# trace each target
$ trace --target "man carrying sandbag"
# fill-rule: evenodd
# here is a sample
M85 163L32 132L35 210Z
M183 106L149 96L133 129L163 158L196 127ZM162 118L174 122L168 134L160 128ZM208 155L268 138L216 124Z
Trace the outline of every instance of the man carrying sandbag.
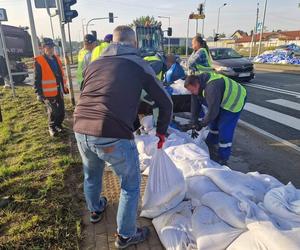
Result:
M227 77L213 72L208 73L203 73L199 75L192 75L188 76L185 82L185 86L192 94L192 122L193 128L192 137L196 138L198 134L197 131L200 131L204 127L209 126L209 133L207 137L206 142L212 150L214 145L218 144L219 147L218 152L219 163L226 165L231 153L232 142L235 128L237 124L241 112L245 104L247 94L246 90L242 85ZM202 105L203 104L207 105L208 111L201 122L199 122L199 117Z
M172 102L162 85L157 79L153 70L142 58L137 55L135 32L128 26L119 26L113 32L113 42L102 55L100 59L92 62L84 73L84 81L81 95L74 113L74 130L83 163L84 175L84 192L88 208L91 212L90 221L94 223L99 222L103 217L103 213L107 204L107 198L100 196L102 185L102 178L105 162L109 163L120 180L121 192L117 216L117 231L118 235L115 242L116 247L123 248L143 241L147 238L149 231L148 227L136 228L136 221L140 189L140 171L137 148L133 139L133 125L137 114L142 88L147 92L159 108L159 114L157 126L157 135L159 139L158 148L162 147L165 139L165 135L172 115Z

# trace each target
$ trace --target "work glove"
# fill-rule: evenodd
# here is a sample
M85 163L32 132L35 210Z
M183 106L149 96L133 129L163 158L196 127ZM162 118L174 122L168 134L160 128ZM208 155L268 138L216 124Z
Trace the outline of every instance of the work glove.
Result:
M199 134L196 129L192 129L191 138L194 139L198 138Z
M69 89L68 88L64 88L64 94L69 94Z
M37 101L44 103L45 98L39 95L37 95Z
M157 145L157 148L160 149L163 147L165 140L165 135L158 133L156 133L156 135L159 139L159 141Z

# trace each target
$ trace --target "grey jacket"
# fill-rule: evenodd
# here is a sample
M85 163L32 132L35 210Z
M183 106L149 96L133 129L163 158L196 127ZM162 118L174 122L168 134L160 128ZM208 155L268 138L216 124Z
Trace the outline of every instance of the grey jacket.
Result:
M157 80L154 72L147 62L137 55L137 49L123 44L111 44L103 53L99 59L91 63L84 72L84 80L82 92L74 113L74 131L80 133L94 136L112 138L129 139L133 139L134 122L136 118L140 101L140 97L142 89L146 91L154 101L159 109L159 115L157 125L157 132L162 134L166 133L172 114L172 101L164 89L162 84Z
M201 90L204 90L204 97L202 91L197 95L192 95L191 109L192 115L192 122L194 125L198 121L202 108L202 104L208 107L208 111L201 122L201 126L207 126L211 122L216 119L219 113L220 107L224 93L225 89L225 83L223 79L215 80L208 84L207 83L210 77L208 73L203 73L198 76L200 81L200 86Z

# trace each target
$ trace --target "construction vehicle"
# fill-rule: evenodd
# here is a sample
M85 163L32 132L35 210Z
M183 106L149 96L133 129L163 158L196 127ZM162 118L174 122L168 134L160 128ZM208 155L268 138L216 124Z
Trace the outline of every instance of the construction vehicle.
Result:
M28 70L26 65L20 60L23 58L29 58L33 57L33 51L31 43L31 38L29 34L26 30L27 28L11 26L9 25L2 25L4 35L6 43L9 60L12 73L13 80L16 84L21 83L28 77ZM4 54L3 49L0 53L0 57L4 58ZM4 82L3 76L1 74L0 79L0 83ZM1 49L3 47L1 43Z

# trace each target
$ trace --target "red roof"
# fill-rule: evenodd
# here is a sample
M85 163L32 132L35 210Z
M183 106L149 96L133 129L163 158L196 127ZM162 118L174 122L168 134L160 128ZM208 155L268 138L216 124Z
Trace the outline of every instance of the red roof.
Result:
M300 30L296 31L287 31L273 32L269 32L263 33L262 37L262 41L266 41L273 37L276 38L278 38L282 40L300 40ZM252 36L245 36L241 38L236 40L236 43L242 43L251 42L252 38ZM254 37L255 41L259 41L260 35L261 34L256 34Z

